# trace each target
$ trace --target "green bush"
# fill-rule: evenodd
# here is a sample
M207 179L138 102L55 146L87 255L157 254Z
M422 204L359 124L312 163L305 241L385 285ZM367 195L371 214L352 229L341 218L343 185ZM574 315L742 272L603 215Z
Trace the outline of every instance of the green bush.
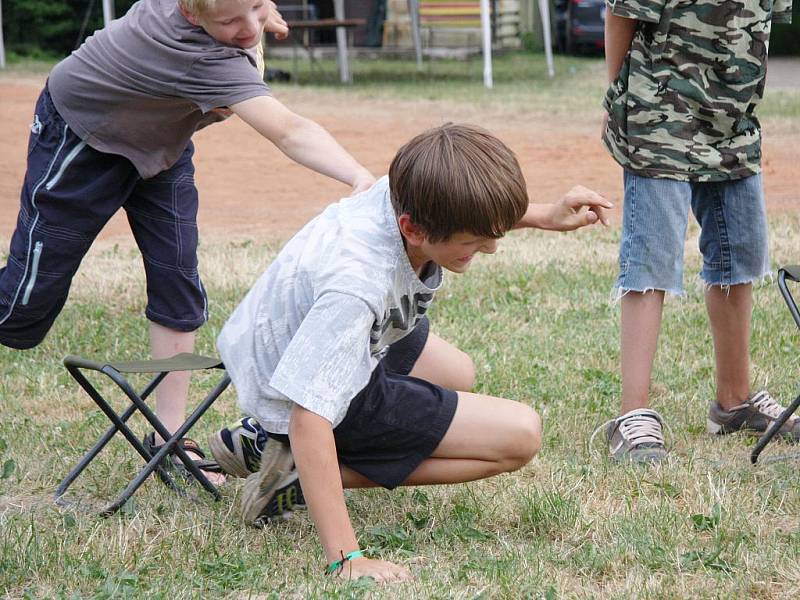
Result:
M6 48L10 55L31 58L45 58L65 56L82 43L85 38L103 26L102 3L98 0L17 0L3 4L3 31ZM116 0L115 7L117 17L126 13L135 0Z

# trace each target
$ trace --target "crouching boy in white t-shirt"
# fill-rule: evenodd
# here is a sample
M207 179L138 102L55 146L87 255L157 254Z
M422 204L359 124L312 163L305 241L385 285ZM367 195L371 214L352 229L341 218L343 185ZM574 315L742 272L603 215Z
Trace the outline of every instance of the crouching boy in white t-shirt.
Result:
M476 253L494 253L499 239L516 225L569 230L601 220L609 203L586 188L576 188L556 205L529 205L524 179L514 154L497 138L477 128L450 124L422 133L399 150L387 175L368 191L330 206L289 242L236 309L218 337L218 347L248 418L208 440L214 455L226 472L248 477L242 496L244 519L256 525L305 503L316 526L329 564L328 571L351 577L370 576L381 582L410 578L406 567L362 556L344 503L343 488L454 483L475 480L518 469L530 461L541 446L541 420L527 404L469 392L474 382L474 366L468 356L430 332L425 314L442 282L442 269L465 273Z

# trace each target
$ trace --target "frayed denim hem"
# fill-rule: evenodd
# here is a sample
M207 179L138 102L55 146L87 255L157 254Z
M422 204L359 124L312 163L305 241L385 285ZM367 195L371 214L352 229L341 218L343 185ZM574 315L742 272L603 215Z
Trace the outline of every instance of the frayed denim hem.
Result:
M743 278L739 280L726 283L710 282L705 281L700 274L696 280L699 291L705 292L717 286L728 294L731 287L739 285L751 284L755 287L759 287L766 284L772 284L775 280L775 274L770 270L756 277L750 278Z
M629 288L617 285L611 289L609 296L609 303L613 305L619 303L624 296L630 293L635 293L644 294L657 291L663 291L665 294L682 299L686 297L686 292L680 289L665 289L654 287L646 287L641 289Z

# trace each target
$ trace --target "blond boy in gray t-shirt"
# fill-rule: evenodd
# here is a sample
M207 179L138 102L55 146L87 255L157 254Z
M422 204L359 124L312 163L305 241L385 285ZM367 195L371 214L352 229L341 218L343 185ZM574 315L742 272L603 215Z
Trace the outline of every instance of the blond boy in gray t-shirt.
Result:
M257 66L257 49L265 30L283 38L289 33L286 24L270 0L141 0L124 16L88 38L80 48L54 68L39 99L33 119L17 229L12 237L7 265L0 272L0 343L15 349L31 348L42 341L66 301L72 277L96 235L119 208L124 208L143 258L147 279L147 309L153 359L192 350L196 331L207 319L207 298L197 270L197 190L194 183L192 135L197 129L220 120L231 110L296 162L351 186L355 193L368 188L375 179L319 125L290 111L271 95ZM174 431L184 419L189 374L172 374L157 389L157 412L169 431ZM203 452L189 439L181 445L200 459ZM152 432L146 441L154 448L162 442Z

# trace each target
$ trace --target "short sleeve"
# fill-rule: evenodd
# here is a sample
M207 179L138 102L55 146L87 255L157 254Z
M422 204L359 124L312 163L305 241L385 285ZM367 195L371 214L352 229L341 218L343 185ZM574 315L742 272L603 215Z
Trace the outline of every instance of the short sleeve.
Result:
M661 20L661 15L666 0L607 0L607 5L611 13L616 16L644 21L652 23L657 23Z
M271 95L270 89L263 80L256 65L244 54L222 55L218 54L204 57L196 61L183 80L178 83L178 91L182 96L195 102L203 112L222 107L227 107L254 97Z
M775 23L782 23L787 24L792 22L792 0L775 0L773 6L772 21Z
M356 296L337 292L331 292L323 295L316 301L293 336L278 364L269 383L270 386L294 402L328 420L335 426L343 419L352 398L368 383L372 370L372 362L369 349L369 335L375 316L368 304Z

